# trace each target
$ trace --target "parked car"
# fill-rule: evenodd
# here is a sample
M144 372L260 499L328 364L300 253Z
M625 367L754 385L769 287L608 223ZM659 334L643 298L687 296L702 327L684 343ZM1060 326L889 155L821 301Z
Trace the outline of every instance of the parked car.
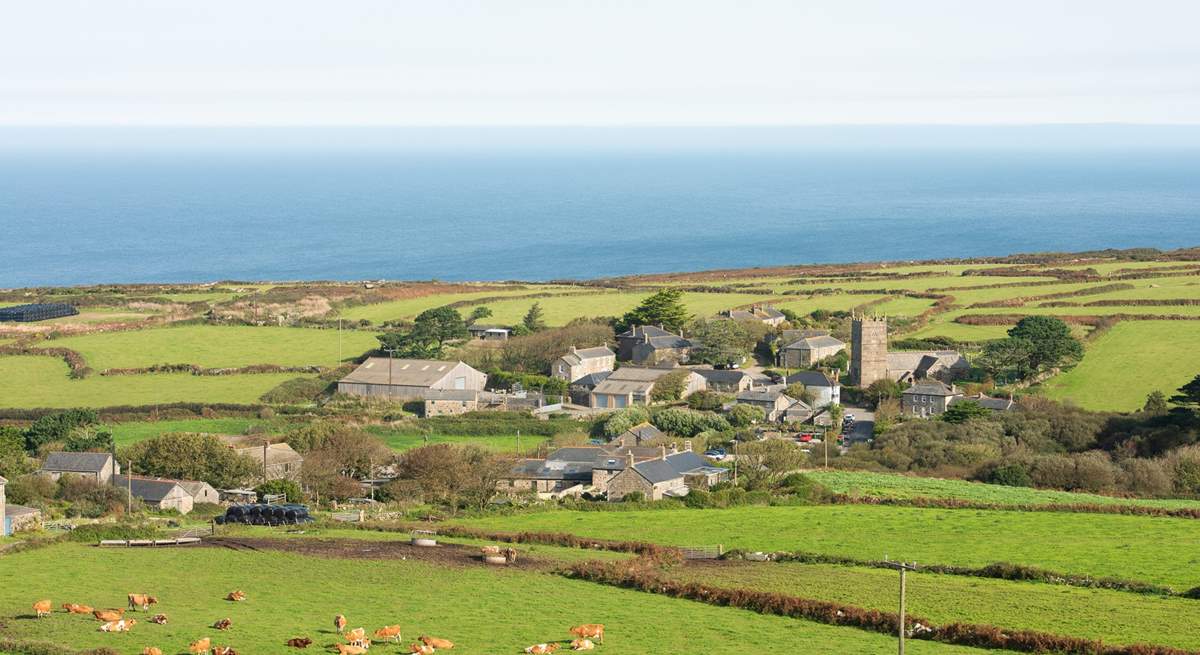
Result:
M705 456L718 461L725 459L727 456L726 450L719 448L716 448L708 450L704 453Z

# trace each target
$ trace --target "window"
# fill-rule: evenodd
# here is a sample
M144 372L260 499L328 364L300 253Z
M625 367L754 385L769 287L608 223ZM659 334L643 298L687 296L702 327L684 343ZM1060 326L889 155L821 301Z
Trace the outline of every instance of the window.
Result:
M454 389L461 390L465 389L466 382L465 377L456 377L454 380Z

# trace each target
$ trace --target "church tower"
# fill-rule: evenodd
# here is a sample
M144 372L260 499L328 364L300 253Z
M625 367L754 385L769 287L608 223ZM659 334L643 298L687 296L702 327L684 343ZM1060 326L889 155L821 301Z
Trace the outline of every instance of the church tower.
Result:
M886 319L871 319L862 317L852 319L851 336L851 348L850 377L853 383L861 387L868 387L873 381L888 378L887 345L887 326Z

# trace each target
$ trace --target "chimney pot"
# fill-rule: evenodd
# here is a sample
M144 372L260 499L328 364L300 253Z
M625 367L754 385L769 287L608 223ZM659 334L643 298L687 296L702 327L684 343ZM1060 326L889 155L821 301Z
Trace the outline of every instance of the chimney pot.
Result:
M667 454L667 450L665 445L660 445L660 459L665 460Z

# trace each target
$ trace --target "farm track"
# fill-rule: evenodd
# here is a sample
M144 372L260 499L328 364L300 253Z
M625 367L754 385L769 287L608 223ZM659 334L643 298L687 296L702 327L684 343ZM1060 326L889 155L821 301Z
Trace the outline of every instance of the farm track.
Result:
M202 540L204 546L251 552L279 551L308 556L336 559L413 560L455 567L485 567L478 547L458 544L440 544L435 547L418 547L403 541L362 540L339 538L312 538L294 539L214 537ZM552 560L521 553L516 562L501 568L512 568L529 571L549 572L559 567L559 562Z

